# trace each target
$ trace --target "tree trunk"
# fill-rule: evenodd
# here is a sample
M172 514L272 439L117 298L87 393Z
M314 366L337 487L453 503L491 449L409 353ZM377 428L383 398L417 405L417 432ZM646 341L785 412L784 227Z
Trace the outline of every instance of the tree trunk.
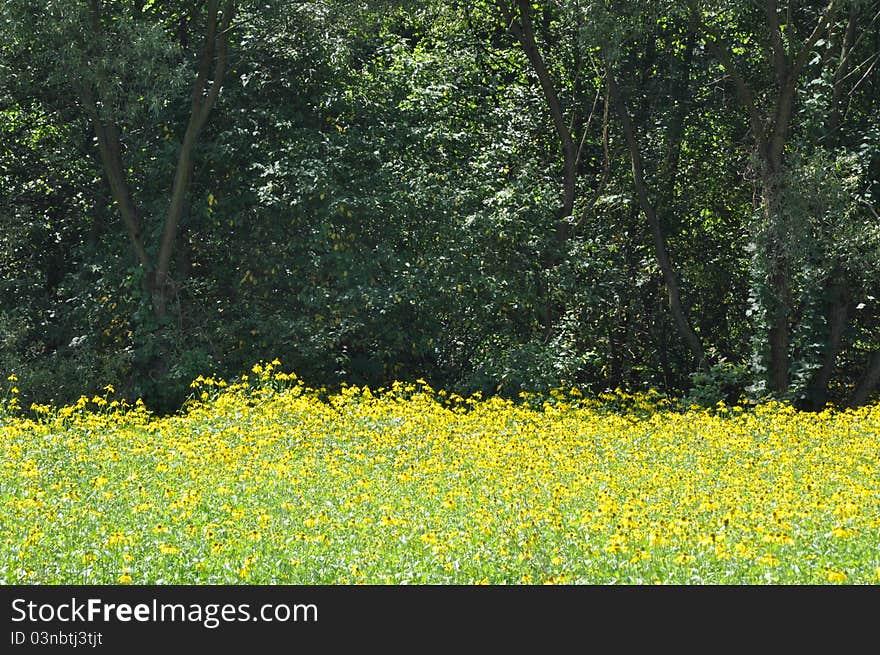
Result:
M876 350L872 355L867 368L862 378L854 390L848 402L849 406L853 408L859 407L867 403L869 397L880 382L880 350Z
M839 62L833 78L831 98L829 102L830 109L826 124L826 132L823 139L833 144L839 143L839 129L843 116L843 103L844 81L849 68L851 52L855 41L857 20L859 11L857 6L853 5L850 9L847 25L843 38Z
M771 390L779 395L787 393L789 386L789 361L791 298L789 266L785 243L784 226L778 213L777 197L778 191L774 174L764 180L763 207L766 235L766 249L768 289L767 316L769 323L769 344L770 348L769 379Z
M197 136L194 130L188 129L182 143L173 185L171 198L163 232L152 291L153 310L158 319L166 315L169 296L174 292L174 283L169 277L170 265L178 227L186 206L187 196L194 169L194 152Z
M151 292L154 314L161 319L166 315L168 299L176 292L177 285L169 276L174 246L179 225L186 207L195 164L195 149L201 132L205 125L218 96L225 72L227 53L227 33L234 13L234 1L228 0L224 5L222 18L218 17L219 0L208 0L208 27L200 59L198 74L193 87L190 116L181 146L158 254ZM207 81L213 64L213 80Z
M160 320L166 318L168 302L178 288L169 275L178 228L185 211L194 170L196 145L218 96L225 72L228 42L228 33L235 10L234 0L226 0L221 16L219 12L219 0L207 0L207 31L200 55L199 66L192 92L190 116L181 146L156 261L154 266L147 252L140 229L140 215L129 185L122 159L119 129L114 121L101 115L98 102L99 92L87 86L79 88L80 98L92 124L98 144L103 170L113 197L118 206L138 263L145 272L146 285L155 318ZM100 53L103 34L99 1L89 0L90 20L96 51Z
M828 401L828 385L833 374L837 357L842 347L843 334L849 319L849 297L847 284L842 272L838 270L833 275L830 287L827 313L828 333L826 348L821 367L817 372L810 388L810 401L814 410L821 410ZM854 5L849 10L847 26L842 39L840 56L833 80L831 98L829 102L830 109L825 123L826 131L822 140L830 147L839 146L841 133L839 129L843 114L842 102L845 78L849 67L850 55L855 42L856 32L856 24L859 12L858 7Z
M518 24L509 12L505 16L510 16L511 30L518 39L540 83L555 130L560 143L563 156L563 203L559 213L559 222L557 226L557 241L562 244L567 240L568 232L567 219L572 213L576 192L577 170L577 148L568 125L551 75L538 48L531 16L531 2L527 0L517 0L519 19Z
M570 237L570 220L576 199L577 179L578 147L573 138L551 75L538 48L532 18L531 0L516 0L513 7L504 0L499 0L497 4L510 32L517 38L539 81L560 146L563 160L562 203L559 209L552 243L541 256L538 289L539 319L543 327L545 340L549 340L558 313L550 297L550 285L546 282L547 272L559 262L560 254L564 252Z
M840 281L836 281L831 284L827 316L828 332L822 364L811 383L809 394L809 402L812 409L821 410L828 401L828 387L835 368L835 363L842 346L843 336L849 316L849 304L845 285Z
M764 167L762 199L766 240L764 253L767 259L769 340L770 354L768 381L772 391L778 394L787 394L789 385L791 309L792 305L790 264L785 244L787 232L778 208L785 150L796 92L798 78L810 55L811 51L830 24L837 7L837 0L830 0L812 31L797 52L791 42L787 51L778 17L777 0L767 0L765 4L766 24L769 35L769 58L775 71L777 91L772 114L765 114L760 110L753 91L731 58L730 48L717 30L700 19L703 30L711 38L705 40L707 48L715 55L734 82L740 101L748 112L753 137Z
M688 320L681 301L679 285L667 248L666 237L654 206L649 197L644 175L641 153L634 132L628 110L613 76L609 74L609 85L612 102L620 116L631 160L634 185L641 210L648 220L654 244L656 260L661 270L668 297L670 310L677 329L682 339L693 355L699 368L707 368L707 361L701 341Z

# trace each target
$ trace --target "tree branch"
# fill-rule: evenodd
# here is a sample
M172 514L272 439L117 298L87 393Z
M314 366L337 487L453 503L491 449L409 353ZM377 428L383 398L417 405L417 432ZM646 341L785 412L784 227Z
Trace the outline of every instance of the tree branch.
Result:
M797 78L806 62L810 52L822 34L828 27L831 21L836 8L837 0L831 0L813 31L804 44L801 50L794 59L790 72L790 78Z
M702 343L687 319L681 300L677 277L668 252L665 235L654 206L649 197L645 179L641 154L627 106L613 75L609 70L608 79L609 94L621 121L631 160L633 179L637 197L642 211L648 220L651 230L655 247L655 256L666 286L670 309L674 321L681 337L692 353L700 368L707 368L707 362Z
M752 89L748 85L744 78L733 62L729 54L727 45L716 29L700 20L700 25L703 30L711 39L703 39L706 46L717 59L734 82L740 100L748 112L752 129L762 154L767 152L766 128L765 123L758 109Z
M126 178L125 168L122 161L119 131L112 119L102 119L95 92L89 83L79 79L74 82L81 102L91 123L97 141L102 167L113 198L117 204L138 263L147 271L152 267L141 236L139 213ZM103 36L100 14L101 9L99 0L89 0L88 9L89 24L92 32L92 42L99 52Z
M104 173L113 197L117 204L138 263L147 271L151 269L150 260L146 252L140 231L139 212L132 196L125 174L125 170L121 157L121 147L118 130L112 123L101 119L92 90L84 85L79 88L80 99L92 124L98 145L99 153Z
M201 108L199 116L200 128L203 127L219 94L225 72L228 49L228 31L235 12L234 0L227 0L223 11L219 35L215 37L216 63L212 82Z
M207 32L200 57L196 80L193 85L191 111L191 116L199 114L204 100L204 96L216 45L216 40L218 5L218 0L208 0Z
M181 145L156 264L156 276L153 302L154 310L158 316L164 315L165 293L174 245L180 221L183 215L195 165L194 154L199 135L206 123L223 81L227 53L228 31L234 11L234 0L227 0L225 5L218 35L218 0L208 0L208 26L201 55L198 73L194 84L191 113ZM207 77L215 55L214 78L207 89Z
M504 19L509 22L511 31L518 39L539 81L563 153L563 204L560 210L560 221L557 227L557 242L561 243L567 240L568 227L564 220L571 215L575 201L577 164L577 147L566 122L559 97L556 91L552 77L539 51L531 18L531 6L529 0L517 0L519 24L514 18L510 9L500 0L497 4L501 9Z
M788 64L787 57L783 43L783 39L778 18L778 6L776 0L767 0L765 7L768 25L770 32L770 40L777 80L780 84L784 81Z
M847 69L855 39L858 8L854 5L850 10L841 46L839 62L834 74L831 97L829 101L830 110L826 122L826 131L825 138L830 137L836 141L838 136L838 131L842 118L842 110L841 103L843 96L844 81L846 77Z

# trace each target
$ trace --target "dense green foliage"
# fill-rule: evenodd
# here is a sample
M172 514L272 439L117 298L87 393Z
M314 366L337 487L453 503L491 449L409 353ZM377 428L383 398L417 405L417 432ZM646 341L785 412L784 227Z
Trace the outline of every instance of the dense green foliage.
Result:
M658 388L703 403L773 395L807 408L867 402L880 380L880 18L875 2L674 0L438 1L359 3L351 1L51 1L0 0L0 371L17 374L25 408L33 401L63 404L112 382L120 393L162 411L177 409L197 374L231 375L275 355L314 384L377 383L422 376L445 387L507 395L573 384L592 390Z

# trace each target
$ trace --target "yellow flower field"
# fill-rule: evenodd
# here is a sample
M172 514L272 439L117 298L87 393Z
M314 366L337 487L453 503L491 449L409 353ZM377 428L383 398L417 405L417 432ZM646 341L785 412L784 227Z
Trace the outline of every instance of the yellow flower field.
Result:
M144 584L187 583L465 583L513 584L566 583L880 583L880 404L856 410L799 413L782 404L685 411L655 394L585 398L576 390L558 391L546 400L525 396L521 402L461 397L432 390L423 380L376 391L350 386L335 395L308 388L294 376L278 372L278 363L260 365L233 385L199 377L193 384L193 400L180 416L159 418L114 400L112 391L59 410L33 406L30 420L0 413L0 579L3 583Z

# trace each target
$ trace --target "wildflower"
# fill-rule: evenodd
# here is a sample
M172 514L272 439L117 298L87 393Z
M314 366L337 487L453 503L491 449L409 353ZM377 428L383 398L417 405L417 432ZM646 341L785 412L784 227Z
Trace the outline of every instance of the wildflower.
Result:
M125 544L127 540L125 534L121 532L116 532L109 537L107 541L107 545L111 547L122 544Z
M827 569L825 573L825 577L828 582L835 583L841 583L847 581L847 575L843 572L831 569Z
M696 559L696 557L686 552L682 552L677 556L675 557L674 561L678 564L688 564L694 562Z
M626 543L626 539L623 535L617 534L613 534L610 538L608 542L605 547L605 552L612 553L619 552L625 548Z
M841 526L836 526L825 536L832 536L838 538L847 538L852 536L856 532L853 530L847 529Z

